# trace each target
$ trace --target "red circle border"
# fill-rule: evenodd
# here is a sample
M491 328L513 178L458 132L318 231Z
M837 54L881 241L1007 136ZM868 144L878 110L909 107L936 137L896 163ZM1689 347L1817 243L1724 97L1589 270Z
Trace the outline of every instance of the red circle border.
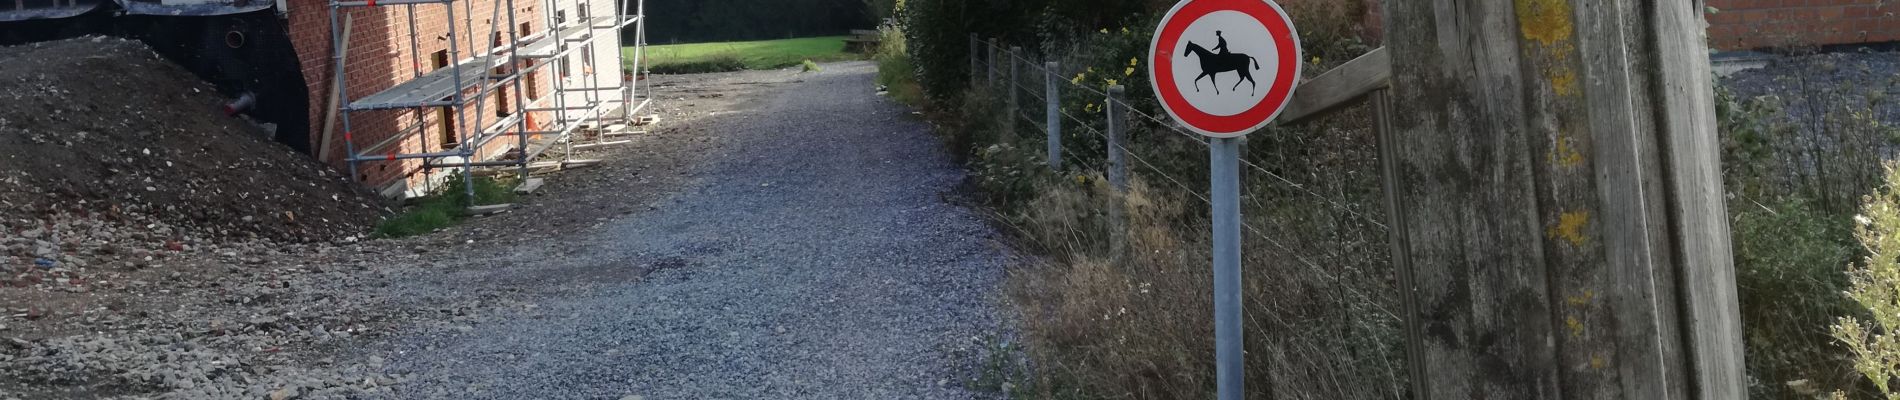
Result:
M1161 23L1150 49L1150 80L1164 108L1182 124L1204 135L1214 137L1237 137L1261 128L1278 116L1288 103L1302 72L1301 48L1289 16L1277 5L1268 0L1185 0L1173 9ZM1238 11L1252 16L1266 27L1280 56L1276 67L1280 72L1270 84L1267 96L1249 110L1229 116L1215 116L1194 107L1179 91L1179 87L1173 76L1175 53L1187 28L1205 15L1220 11Z

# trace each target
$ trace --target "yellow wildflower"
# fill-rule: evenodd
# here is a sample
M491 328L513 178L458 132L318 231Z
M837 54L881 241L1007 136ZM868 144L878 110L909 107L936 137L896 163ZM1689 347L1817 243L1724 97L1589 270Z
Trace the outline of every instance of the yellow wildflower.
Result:
M1109 86L1116 86L1118 83L1118 81L1113 79L1106 79L1106 84Z
M1086 76L1086 73L1078 73L1071 81L1072 84L1080 85Z
M1136 58L1131 58L1129 65L1131 67L1137 66L1139 65L1139 61L1138 57Z
M1130 67L1125 70L1125 76L1132 76L1136 69L1132 67Z
M1129 29L1125 27L1124 27L1120 29L1120 30L1122 34L1126 35L1131 33Z
M1094 103L1090 103L1085 106L1085 112L1090 113L1095 113L1097 109L1096 105Z
M1109 30L1106 28L1104 28L1100 30L1100 33L1105 34L1109 33Z
M1316 56L1312 58L1310 62L1315 65L1316 65L1320 64L1322 60L1321 59L1321 58Z
M1083 175L1076 175L1075 178L1076 182L1081 185L1085 185L1089 182L1087 176Z

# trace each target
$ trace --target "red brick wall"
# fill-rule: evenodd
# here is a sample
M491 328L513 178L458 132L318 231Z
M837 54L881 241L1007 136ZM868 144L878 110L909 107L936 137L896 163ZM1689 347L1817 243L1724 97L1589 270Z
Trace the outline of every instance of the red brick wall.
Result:
M1706 15L1710 28L1708 34L1711 47L1721 50L1741 50L1776 47L1889 42L1900 41L1900 1L1883 0L1706 0L1709 6L1720 11ZM1382 35L1381 0L1365 0L1367 5L1366 30L1370 41L1377 42Z
M1900 2L1876 0L1708 0L1708 5L1720 11L1706 16L1710 25L1710 46L1720 49L1734 50L1776 47L1900 41Z
M378 92L410 79L418 72L432 71L434 52L447 49L449 24L443 4L415 5L415 31L410 29L407 6L354 7L338 9L354 16L347 62L346 102ZM288 29L309 88L312 148L320 148L325 115L331 107L328 96L334 81L330 15L326 0L289 0ZM495 7L504 5L506 1L458 0L453 3L461 59L486 52L497 26L490 22ZM359 149L382 141L417 123L416 112L409 109L351 113L350 139ZM404 179L417 180L421 161L367 162L360 165L358 180L376 188ZM444 151L440 141L440 123L433 108L422 114L425 135L411 137L378 152L412 153ZM529 23L535 33L547 29L539 12L540 0L515 0L515 24ZM330 146L331 163L341 168L346 167L342 119L339 115ZM492 95L486 101L481 124L494 124L496 103ZM504 137L481 149L484 156L508 148L513 139ZM455 125L466 132L475 122L476 112L472 104L464 110L466 121ZM540 74L539 96L547 96L546 71ZM505 38L508 21L505 12L498 18ZM509 98L510 108L521 108ZM536 123L545 123L547 119L536 117ZM477 94L473 90L466 93L471 98ZM412 53L411 38L417 43Z

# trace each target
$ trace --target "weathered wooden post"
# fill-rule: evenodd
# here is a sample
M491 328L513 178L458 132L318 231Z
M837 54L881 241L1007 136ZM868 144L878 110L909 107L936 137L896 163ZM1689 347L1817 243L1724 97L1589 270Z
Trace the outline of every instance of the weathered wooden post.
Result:
M1697 2L1619 0L1385 1L1392 88L1374 100L1389 119L1383 140L1388 162L1394 258L1401 271L1414 392L1420 399L1745 399L1741 332L1718 158L1708 57Z
M996 61L997 49L997 39L993 37L986 43L987 59L987 83L993 90L996 79L997 71Z
M969 44L970 48L969 55L970 70L969 79L970 85L974 87L980 72L980 64L979 39L977 34L971 33L969 36Z
M1006 82L1003 89L1006 96L1006 111L1003 122L1005 128L1004 137L1012 140L1018 137L1017 133L1020 105L1019 100L1021 89L1019 68L1020 64L1017 60L1020 58L1021 48L1017 46L1011 46L1008 50L1006 55L1008 68L1006 75Z
M1060 65L1056 62L1045 62L1045 92L1045 131L1047 139L1047 161L1050 168L1057 171L1062 170L1062 147L1060 104L1060 78L1056 75Z
M1122 86L1116 85L1108 88L1105 113L1107 120L1107 160L1109 164L1106 174L1106 178L1117 193L1123 193L1127 191L1127 164L1125 160L1125 149L1122 143L1126 126L1123 96L1125 90Z

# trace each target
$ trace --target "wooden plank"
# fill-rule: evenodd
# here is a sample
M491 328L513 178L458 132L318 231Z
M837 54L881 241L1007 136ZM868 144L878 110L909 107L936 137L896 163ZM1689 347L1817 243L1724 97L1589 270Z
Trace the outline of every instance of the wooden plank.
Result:
M1660 90L1653 112L1668 117L1656 124L1664 173L1668 226L1681 284L1686 290L1680 298L1686 347L1685 353L1691 372L1692 398L1705 400L1738 399L1747 397L1742 329L1723 186L1712 83L1703 27L1703 1L1697 0L1693 9L1666 2L1640 3L1638 13L1648 16L1656 34L1650 38L1655 54L1661 55L1652 74L1661 84L1648 86Z
M341 89L332 75L323 129L318 150L318 160L326 163L330 161L331 148L333 144L336 117L342 102ZM338 55L340 65L332 65L333 70L347 64L347 52L353 28L353 14L345 12L341 41L338 47L332 50L343 52ZM332 71L333 75L340 71ZM359 177L351 177L352 181Z
M1394 256L1405 295L1408 353L1416 398L1744 399L1739 322L1716 148L1706 48L1691 4L1632 0L1475 2L1432 0L1387 3L1390 57L1393 61L1391 97L1378 107L1387 164Z
M515 206L512 204L497 204L495 205L485 205L468 207L464 211L465 214L471 216L483 216L497 214L509 211Z
M1312 79L1302 82L1287 106L1278 118L1279 124L1289 124L1320 116L1364 97L1374 91L1389 86L1392 70L1392 58L1383 46Z
M518 194L532 194L545 184L545 178L528 178L515 188L514 192Z
M1509 1L1420 0L1385 3L1389 35L1385 46L1393 59L1391 133L1397 202L1408 206L1389 224L1409 247L1406 263L1412 267L1413 286L1400 289L1416 312L1406 316L1412 336L1406 340L1418 357L1409 360L1418 399L1560 399L1550 346L1554 337L1542 243L1543 225L1537 216L1531 165L1535 161L1527 139L1522 70L1518 65L1514 7Z

